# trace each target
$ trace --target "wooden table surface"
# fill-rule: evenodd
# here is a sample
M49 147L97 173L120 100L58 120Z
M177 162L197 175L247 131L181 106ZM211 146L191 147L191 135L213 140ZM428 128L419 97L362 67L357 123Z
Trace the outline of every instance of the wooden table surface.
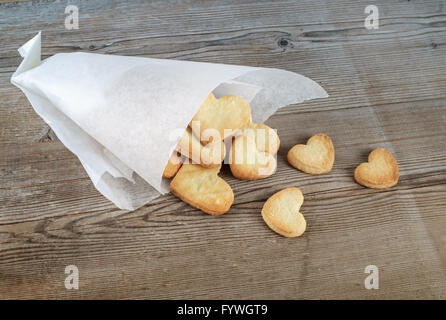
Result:
M79 30L66 30L64 25L66 1L37 1L0 4L0 298L120 299L125 298L163 299L168 298L239 299L307 299L446 298L446 1L257 1L130 1L97 1L69 1L79 7ZM42 29L42 58L60 52L82 51L282 68L311 77L326 89L331 97L282 108L268 120L267 124L277 129L281 140L277 172L269 178L258 181L241 181L232 177L226 166L221 174L234 190L235 203L227 214L216 218L202 213L168 194L133 212L119 210L96 190L77 158L67 149L34 111L21 91L10 84L10 77L21 61L17 48ZM262 220L260 211L266 199L275 192L290 186L298 186L306 196L302 209L309 226L302 237L294 239L283 238L270 230ZM337 158L331 173L319 176L306 175L286 163L286 153L294 145L322 131L333 138ZM386 147L398 160L401 179L396 187L382 191L364 188L353 181L353 170L376 147ZM379 290L369 290L364 287L364 268L373 264L379 269ZM374 3L379 9L379 29L369 30L364 27L365 7ZM76 265L79 270L79 290L67 290L64 285L66 265Z

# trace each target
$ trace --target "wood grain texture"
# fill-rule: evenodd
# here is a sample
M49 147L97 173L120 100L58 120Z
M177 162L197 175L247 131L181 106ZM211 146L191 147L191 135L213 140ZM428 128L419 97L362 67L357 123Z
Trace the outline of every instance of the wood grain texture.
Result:
M364 9L370 1L220 1L128 2L104 1L69 1L79 7L80 29L69 31L64 28L65 2L39 1L0 4L0 260L0 298L129 299L199 298L286 299L311 299L446 298L446 76L446 1L374 1L380 11L380 29L371 31L364 28ZM232 177L226 165L221 175L234 188L235 202L230 211L219 218L204 215L171 195L162 196L133 213L117 209L95 189L76 157L66 149L33 110L21 92L8 81L21 60L16 49L34 35L37 30L43 30L43 58L59 52L86 51L111 54L144 56L281 68L309 76L323 85L331 97L282 108L266 122L278 130L282 145L278 155L278 171L266 180L241 181ZM290 186L298 186L306 196L301 210L309 224L306 233L299 239L284 239L267 228L260 215L263 203L273 193ZM311 176L295 170L286 161L286 153L294 145L319 132L327 133L334 142L336 153L334 168L329 175ZM382 191L363 188L353 181L353 170L375 147L384 147L393 153L400 167L400 182L396 187ZM80 272L80 290L66 290L64 268L71 264L77 265ZM380 290L366 290L364 268L371 264L378 266L380 273Z

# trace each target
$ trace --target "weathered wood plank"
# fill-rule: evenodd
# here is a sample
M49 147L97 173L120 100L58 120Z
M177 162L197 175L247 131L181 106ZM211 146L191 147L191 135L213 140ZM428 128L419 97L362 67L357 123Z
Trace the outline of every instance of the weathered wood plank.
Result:
M383 277L380 288L387 294L395 294L399 297L414 297L418 290L424 291L424 297L440 297L444 290L444 271L438 263L436 249L429 241L416 215L417 209L407 212L404 220L392 219L392 213L399 213L398 208L404 208L410 193L394 191L384 203L390 205L393 211L379 210L362 211L363 206L369 202L368 197L339 206L340 213L333 216L333 200L324 201L316 198L308 200L305 209L309 224L309 231L299 242L272 235L256 211L227 215L217 219L200 216L193 212L181 211L176 215L153 211L149 216L144 210L116 219L95 213L61 217L53 222L39 223L23 223L10 229L8 250L2 250L3 294L10 296L67 297L82 295L119 298L127 297L172 298L176 297L227 298L242 297L247 298L378 297L382 291L376 293L365 290L362 286L364 266L374 263L380 267ZM79 293L66 291L63 287L63 268L74 261L81 271L83 289ZM39 295L27 280L45 278L47 282ZM444 189L427 189L427 195L444 193ZM356 222L350 227L345 226L346 215ZM414 200L421 200L426 195L421 188ZM259 209L262 201L250 205ZM232 284L227 284L229 274ZM399 292L405 285L407 290Z

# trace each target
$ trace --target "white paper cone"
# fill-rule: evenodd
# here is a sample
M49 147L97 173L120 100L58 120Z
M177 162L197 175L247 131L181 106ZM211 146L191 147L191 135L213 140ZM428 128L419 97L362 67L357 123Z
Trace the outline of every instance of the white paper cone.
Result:
M62 142L77 155L97 189L120 208L132 210L138 208L159 195L168 192L168 181L162 179L162 172L180 136L208 94L213 91L217 97L229 94L239 95L250 103L254 122L263 122L279 108L292 103L299 103L306 100L327 97L325 90L312 80L291 72L275 69L182 61L83 53L60 53L40 62L41 41L40 33L18 50L24 59L10 81L23 91L36 111L51 127Z

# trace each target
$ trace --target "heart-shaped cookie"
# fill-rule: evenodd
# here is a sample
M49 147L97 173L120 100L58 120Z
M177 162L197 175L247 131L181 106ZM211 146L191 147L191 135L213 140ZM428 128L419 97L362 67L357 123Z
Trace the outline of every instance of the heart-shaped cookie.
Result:
M248 103L241 98L233 95L228 95L217 99L211 92L202 104L189 125L192 129L194 135L205 145L215 141L214 137L208 137L208 133L216 130L222 140L233 134L236 130L240 129L250 122L251 118L251 109Z
M231 147L229 156L230 162L230 169L235 178L246 180L255 180L265 178L273 174L276 170L277 162L274 156L266 152L257 150L255 140L247 136L242 135L234 138Z
M178 143L176 149L179 152L184 156L190 159L193 163L202 165L203 167L207 167L211 168L220 166L225 157L226 151L224 141L217 141L214 143L203 146L197 138L193 135L190 127L188 127L183 134Z
M360 164L354 171L354 177L357 183L370 188L381 189L389 188L396 185L398 183L399 175L399 170L397 162L390 152L381 148L379 148L374 150L369 154L367 163Z
M298 144L290 149L287 155L288 162L294 167L306 173L313 174L321 174L329 172L332 169L335 157L334 147L330 137L324 134L316 134L309 139L306 145Z
M163 175L164 178L172 178L177 173L180 168L182 164L181 157L176 151L174 151L169 159L167 164L164 170Z
M267 225L274 231L279 234L286 237L297 237L303 234L306 229L306 221L304 217L300 212L300 208L304 200L302 192L298 188L290 187L292 188L287 188L276 193L267 200L262 209L262 216Z
M257 150L260 151L266 152L272 155L276 154L278 152L280 145L280 140L277 132L268 126L264 124L257 124L251 122L242 129L240 134L250 137L254 139L256 143Z
M206 213L213 215L221 215L229 210L234 200L234 195L230 186L223 179L218 176L221 166L213 168L205 168L196 164L184 164L180 169L169 185L172 193L188 204L201 210Z

